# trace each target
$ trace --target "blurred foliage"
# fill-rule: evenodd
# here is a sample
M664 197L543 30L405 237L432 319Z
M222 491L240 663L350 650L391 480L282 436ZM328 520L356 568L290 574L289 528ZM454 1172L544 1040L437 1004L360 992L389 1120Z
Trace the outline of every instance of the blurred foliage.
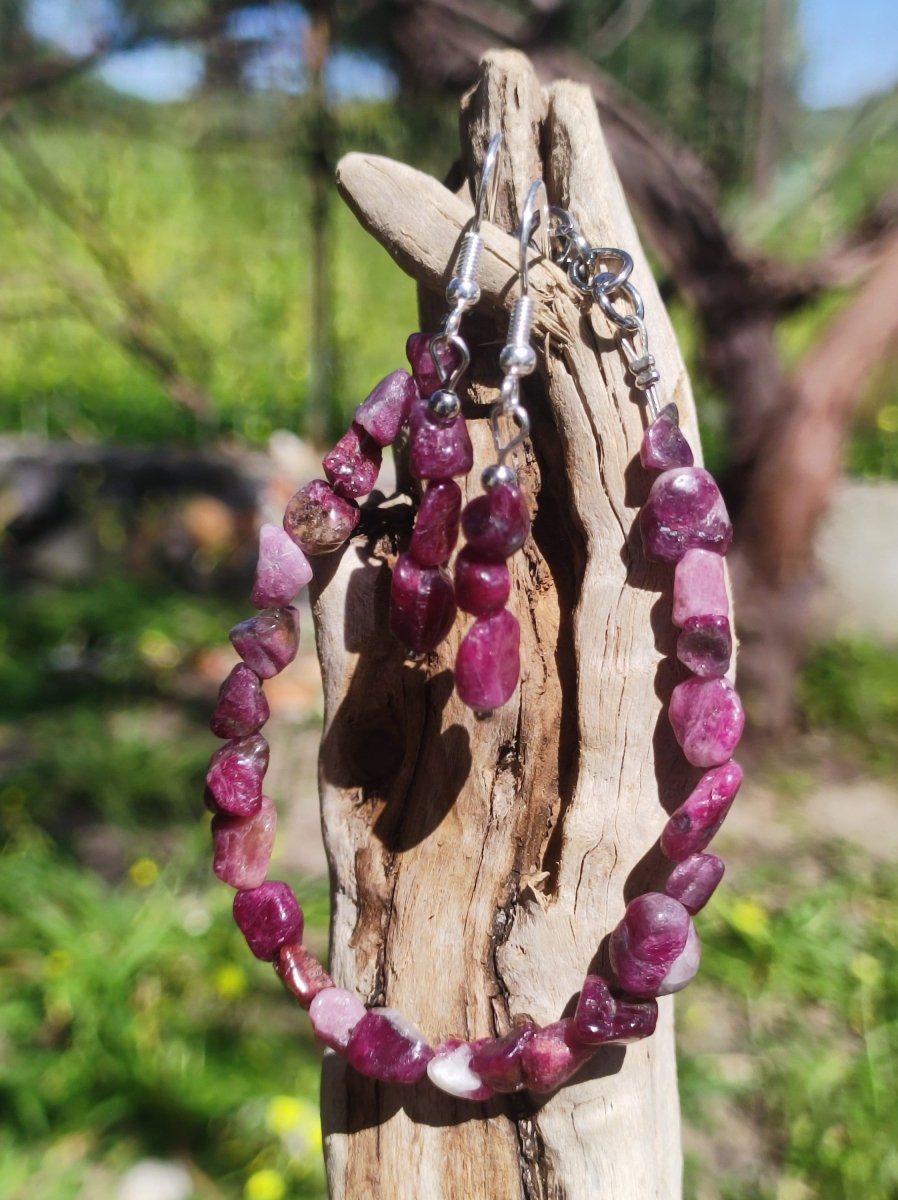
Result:
M871 641L858 639L837 639L815 649L804 669L799 685L801 702L811 729L834 731L843 738L847 748L860 753L868 765L894 777L898 767L898 652Z

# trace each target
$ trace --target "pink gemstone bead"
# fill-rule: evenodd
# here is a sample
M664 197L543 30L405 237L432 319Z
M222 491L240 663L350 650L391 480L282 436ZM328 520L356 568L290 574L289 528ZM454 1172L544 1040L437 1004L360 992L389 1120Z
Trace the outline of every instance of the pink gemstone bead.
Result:
M683 466L691 467L694 463L693 454L679 426L677 407L671 403L663 409L656 420L645 431L640 450L640 459L644 469L662 471Z
M706 768L723 764L728 760L739 741L744 727L744 713L737 692L725 678L708 679L690 678L677 685L672 692L669 709L669 717L676 737L688 761L697 766Z
M407 371L400 369L393 372L382 380L356 410L354 417L355 423L367 432L381 448L391 444L396 440L403 425L407 422L412 403L419 398L418 388L413 378Z
M398 1011L388 1008L373 1008L366 1013L354 1028L347 1046L347 1060L361 1074L387 1083L415 1083L424 1076L434 1052L413 1024Z
M675 563L691 548L702 548L725 554L732 542L732 527L723 499L711 474L702 468L682 467L667 471L658 476L640 513L639 519L645 553L649 559Z
M279 673L296 657L299 641L299 615L297 610L289 605L281 608L262 610L259 614L240 623L230 630L229 637L235 649L250 669L262 679L270 678Z
M444 639L452 626L457 611L451 579L443 568L420 566L410 553L399 555L393 571L390 600L389 624L391 632L406 649L415 653L429 653Z
M244 935L253 954L263 960L272 961L283 944L301 939L303 928L303 913L292 890L285 882L269 881L253 889L238 891L235 897L233 907L234 918Z
M727 617L729 613L729 603L726 589L723 559L720 555L712 551L695 548L688 550L676 565L674 576L672 622L681 630L690 619L698 617L721 616Z
M345 1053L352 1033L366 1013L365 1007L355 994L344 989L336 987L329 987L320 991L310 1003L309 1012L316 1038L325 1045L338 1052Z
M429 397L443 386L435 366L430 350L430 345L434 334L419 332L409 336L406 345L406 353L412 369L415 381L422 397ZM459 359L457 353L449 346L443 346L438 352L440 360L448 375L458 365Z
M621 921L611 934L609 948L611 963L622 989L639 997L651 997L659 994L666 977L684 950L691 925L689 914L677 900L659 893L648 893L631 900Z
M462 514L462 526L468 549L486 559L501 560L508 558L522 546L530 530L530 516L524 496L516 485L499 484L467 504Z
M608 1041L613 1030L616 1002L605 980L598 975L587 975L581 989L574 1018L578 1037L582 1042L599 1044Z
M473 1053L470 1059L470 1066L475 1075L495 1091L506 1093L520 1091L525 1085L522 1057L525 1046L534 1037L537 1027L531 1020L516 1027L508 1034L496 1039L484 1039L473 1044Z
M284 529L293 541L308 555L320 555L336 551L349 539L360 519L360 511L355 503L340 496L325 481L315 480L298 490L288 503L284 515Z
M430 483L423 496L416 519L409 547L410 552L417 562L425 567L437 566L446 562L455 547L458 537L462 496L459 486L453 480L439 480Z
M490 616L477 618L462 640L457 656L455 670L457 693L462 702L476 711L488 712L506 703L513 694L518 682L520 670L520 628L517 620L507 609Z
M489 616L503 609L510 595L511 581L510 573L505 562L485 559L466 545L458 554L455 564L455 588L457 605L463 610L477 616Z
M262 805L262 782L269 763L269 746L262 734L254 734L244 738L229 742L212 755L206 777L207 791L215 810L241 817L254 816Z
M358 423L353 422L349 429L322 461L324 471L335 493L345 498L354 498L368 495L375 486L382 462L382 448Z
M662 831L660 845L665 856L674 861L680 861L704 849L719 830L740 788L743 778L742 768L733 760L705 773L690 795L673 813Z
M284 529L272 524L262 524L259 537L259 556L251 602L257 608L277 608L290 605L300 591L312 578L312 569L303 551L293 542Z
M700 616L687 619L677 641L677 657L688 669L701 678L719 678L725 675L731 661L732 641L729 620L727 616Z
M552 1091L569 1079L595 1052L595 1046L585 1044L578 1038L574 1021L570 1017L562 1019L536 1031L523 1048L521 1058L525 1085L529 1090L539 1093Z
M639 1001L627 1000L619 998L616 1003L612 1035L608 1040L615 1044L625 1044L637 1041L652 1035L657 1025L658 1007L655 999L644 999Z
M243 818L221 813L214 815L211 828L213 843L213 872L220 880L236 889L245 890L257 888L265 881L275 841L277 822L276 808L270 798L263 795L260 809L254 816Z
M472 1070L470 1064L474 1049L474 1044L454 1039L449 1039L434 1050L434 1057L427 1063L427 1074L434 1086L451 1095L473 1101L487 1100L495 1096L493 1089L484 1084Z
M409 471L414 478L424 480L442 480L468 474L473 465L473 450L464 416L442 421L432 417L426 400L421 399L412 404L409 421L410 435L409 460Z
M677 863L669 874L664 893L680 902L693 917L702 910L716 889L725 871L725 865L718 856L696 853Z
M234 667L220 687L217 704L210 722L210 728L215 736L226 739L241 738L258 731L269 719L270 710L258 675L242 662Z
M286 987L296 998L304 1009L308 1009L315 997L325 989L334 988L333 981L320 962L304 947L298 943L289 943L280 947L274 963L275 971Z
M683 989L693 980L699 968L701 959L701 943L694 925L690 919L686 941L682 950L670 967L657 990L659 996L672 994Z

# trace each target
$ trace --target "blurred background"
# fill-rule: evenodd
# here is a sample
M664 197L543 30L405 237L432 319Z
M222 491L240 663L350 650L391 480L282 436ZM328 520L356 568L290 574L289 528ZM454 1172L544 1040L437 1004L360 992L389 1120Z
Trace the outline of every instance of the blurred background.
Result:
M339 204L332 182L335 160L348 148L386 153L442 176L457 154L457 100L488 46L521 46L547 78L568 75L589 83L694 377L707 461L722 481L737 528L734 574L749 714L746 787L717 843L728 862L728 883L703 916L704 970L677 1005L689 1196L695 1200L894 1200L898 1195L898 604L898 8L889 0L546 0L413 0L247 4L213 0L0 0L0 678L0 1196L27 1200L277 1200L325 1195L317 1107L318 1055L306 1022L231 927L228 890L211 880L201 800L212 696L230 664L224 632L246 614L256 524L276 515L373 383L402 363L405 333L416 328L415 290ZM327 887L318 831L315 759L322 710L309 621L301 657L272 687L273 795L283 813L276 871L304 898L311 945L326 949Z

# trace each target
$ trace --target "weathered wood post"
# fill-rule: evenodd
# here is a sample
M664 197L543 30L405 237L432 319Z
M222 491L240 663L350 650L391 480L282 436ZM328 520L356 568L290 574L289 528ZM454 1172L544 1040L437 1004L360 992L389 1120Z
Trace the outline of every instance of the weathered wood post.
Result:
M320 777L323 824L333 881L332 975L370 1002L398 1007L428 1036L474 1038L506 1031L518 1012L545 1023L561 1016L632 894L650 882L656 840L668 810L685 796L689 771L668 728L670 574L647 563L633 540L633 520L649 486L636 458L644 422L609 327L596 306L583 305L560 269L544 263L531 270L541 364L525 394L535 432L517 463L535 514L532 539L513 561L512 609L521 621L523 677L519 695L488 721L478 721L452 694L451 670L463 624L424 666L408 665L387 631L388 563L395 550L387 535L353 541L318 582L313 597L326 706ZM576 1200L678 1200L681 1166L671 999L664 999L657 1034L643 1043L602 1049L576 1080L550 1097L505 1096L483 1107L452 1099L427 1083L404 1089L362 1079L335 1056L325 1063L323 1103L327 1166L333 1200L511 1200L518 1197ZM624 247L632 254L666 398L676 400L693 446L697 440L691 391L670 324L648 269L587 89L567 82L543 90L523 55L490 53L462 110L465 168L473 178L491 133L501 128L505 138L497 226L485 225L480 324L467 327L476 346L465 401L478 461L466 487L473 496L492 448L487 414L499 379L497 361L516 287L517 242L511 235L531 179L544 174L551 201L570 209L592 243ZM433 328L461 232L473 213L467 187L458 197L428 176L388 160L353 153L339 164L338 187L361 222L421 285L426 328ZM397 360L405 334L397 329Z

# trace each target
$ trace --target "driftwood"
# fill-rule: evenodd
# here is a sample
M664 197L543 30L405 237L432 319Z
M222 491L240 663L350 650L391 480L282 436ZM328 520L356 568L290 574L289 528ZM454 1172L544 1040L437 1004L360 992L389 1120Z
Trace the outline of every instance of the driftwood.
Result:
M408 664L386 631L390 560L396 549L383 526L394 505L366 512L368 535L325 564L314 582L313 606L325 691L325 729L320 760L322 816L333 886L331 973L371 1003L395 1006L413 1018L428 1038L474 1038L507 1031L517 1013L548 1023L567 1011L587 969L605 965L604 940L631 896L658 877L657 837L668 811L683 798L693 778L670 733L665 711L672 685L669 574L645 562L634 540L633 520L650 482L635 460L644 423L609 328L595 307L582 309L563 272L545 263L531 269L541 373L525 391L535 430L517 464L535 513L532 538L513 562L512 607L522 625L523 680L519 693L489 721L479 721L453 696L451 670L464 620L424 666ZM550 1097L513 1096L479 1107L441 1094L426 1081L415 1088L383 1086L359 1076L333 1055L324 1061L323 1114L329 1185L334 1200L511 1200L516 1197L580 1200L677 1200L681 1168L671 1000L666 999L655 1037L628 1047L605 1047L573 1082ZM630 250L667 398L677 400L690 441L697 446L694 405L674 335L645 260L587 89L566 82L543 89L524 56L504 51L486 56L478 85L463 104L462 125L472 179L493 130L506 135L497 225L512 230L530 179L544 173L551 201L570 208L590 240ZM362 223L424 288L422 310L436 312L472 205L425 175L393 161L351 154L338 167L338 187ZM492 459L487 412L498 382L497 356L516 289L517 239L485 224L480 317L465 402L478 463L464 486L469 497L479 491L479 468Z

